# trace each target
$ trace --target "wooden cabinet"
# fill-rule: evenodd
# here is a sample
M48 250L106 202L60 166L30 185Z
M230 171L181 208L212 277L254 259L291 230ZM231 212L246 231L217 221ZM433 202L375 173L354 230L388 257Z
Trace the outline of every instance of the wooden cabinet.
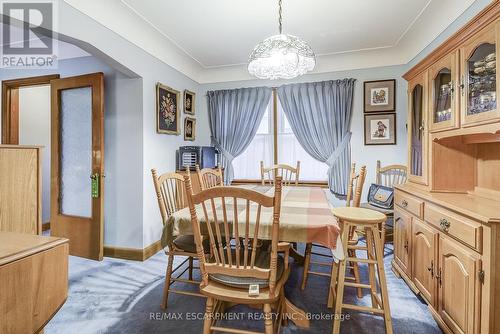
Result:
M457 95L458 91L457 87L458 77L458 52L453 52L446 55L429 68L429 93L430 127L432 132L454 129L459 127L459 107Z
M500 240L500 109L497 105L499 75L498 71L497 46L500 36L500 1L492 1L485 9L402 76L408 81L408 184L395 186L395 217L399 217L394 245L393 270L407 282L411 289L420 294L428 303L432 314L445 333L474 334L500 333ZM409 245L404 233L410 224L411 237ZM427 105L427 113L421 114L420 100Z
M47 323L57 312L66 300L68 287L68 240L57 238L26 234L6 232L0 232L0 334L22 334L43 333L43 328Z
M409 277L412 275L411 270L411 248L410 244L411 234L411 224L412 218L409 214L402 212L404 211L396 210L394 217L394 260L404 273Z
M415 218L412 222L412 242L411 240L412 254L413 282L416 286L425 300L431 305L435 305L436 289L436 282L435 277L438 270L437 251L438 233L424 223L420 220Z
M14 232L36 234L42 234L42 199L41 192L42 188L41 177L41 147L24 146L14 145L0 145L0 231Z
M408 117L407 121L408 125L408 163L409 179L414 182L428 185L427 167L428 133L427 124L428 126L428 71L425 71L408 83L408 99L409 103L408 110Z
M475 253L442 236L439 240L439 269L437 277L439 288L439 295L438 312L442 319L454 333L470 334L479 332L477 328L479 324L479 311L480 285L479 281L480 263Z
M496 48L497 40L500 29L500 23L493 23L484 29L478 34L465 43L460 49L461 93L461 125L465 127L494 122L500 120L500 108L497 108L497 102L496 97L498 93L497 83L500 74L496 71L498 62L496 55Z

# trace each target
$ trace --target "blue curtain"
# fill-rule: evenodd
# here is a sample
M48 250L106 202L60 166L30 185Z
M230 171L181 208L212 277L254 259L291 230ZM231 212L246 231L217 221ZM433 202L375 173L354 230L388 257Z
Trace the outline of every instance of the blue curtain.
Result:
M345 195L347 191L351 161L351 155L350 140L351 136L350 127L352 115L352 107L355 78L339 80L309 83L303 83L284 85L277 89L279 99L285 114L296 137L304 150L317 160L324 162L329 166L328 175L329 188L334 194Z
M270 100L272 89L265 87L258 87L256 88L244 88L240 89L211 91L207 92L209 121L212 145L216 147L223 155L222 166L225 170L225 183L230 184L234 176L232 163L233 159L244 152L254 137Z

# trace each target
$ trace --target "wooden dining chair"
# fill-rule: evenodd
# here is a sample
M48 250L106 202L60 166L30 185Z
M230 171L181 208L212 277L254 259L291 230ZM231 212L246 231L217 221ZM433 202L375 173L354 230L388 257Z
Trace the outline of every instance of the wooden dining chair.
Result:
M165 227L170 236L166 239L173 240L169 243L165 252L168 257L165 282L161 306L164 310L167 308L169 292L180 294L202 296L201 294L188 291L176 290L169 288L175 281L186 283L199 284L199 281L194 281L192 276L194 267L192 262L197 257L196 246L193 235L184 235L173 237L171 228ZM152 168L152 175L163 224L165 226L169 223L170 216L177 211L188 206L184 180L182 175L175 173L166 173L158 176L157 171ZM173 263L175 256L186 256L187 258L173 269ZM180 269L187 262L189 263L181 273L174 277L171 276ZM188 270L188 279L180 278ZM204 240L205 245L204 249L208 250L208 240ZM208 251L202 251L205 256Z
M209 168L205 168L200 170L199 165L196 165L196 172L199 182L201 190L205 190L213 187L220 186L224 186L223 173L220 165L215 169Z
M202 276L200 292L207 297L203 333L207 334L213 331L233 333L255 333L234 328L222 328L213 314L220 312L226 303L245 304L263 307L265 322L265 333L269 334L280 328L282 317L278 316L276 321L273 325L272 308L280 315L285 308L284 287L290 271L285 261L278 253L280 246L278 241L281 203L281 181L278 176L273 198L252 190L235 187L214 187L192 195L190 179L186 177L186 183L192 223ZM271 232L271 246L269 251L258 247L260 239L259 232L263 226ZM202 233L208 237L213 256L210 260L204 258L202 239ZM264 208L272 208L271 221L261 221L261 214ZM250 297L248 289L252 286L259 286L258 294ZM196 206L203 212L203 218L198 218Z
M359 173L356 173L355 163L353 163L351 167L350 177L346 199L346 206L360 207L360 205L362 192L366 176L366 166L361 166ZM311 261L312 255L320 256L332 259L332 255L313 251L313 247L320 248L325 248L324 246L310 243L306 244L304 267L301 289L304 290L306 286L308 277L309 274L330 277L331 273L327 273L312 271L310 269L311 264L330 267L335 264L331 261L326 262L322 261ZM346 279L354 280L356 284L360 282L360 276L358 263L352 262L350 266L353 272L353 277L346 277ZM357 245L359 237L357 231L353 230L349 234L349 245ZM358 298L362 298L362 289L357 287L357 294ZM356 254L354 250L349 250L348 255L351 257L356 257Z
M285 164L280 164L274 165L270 167L264 167L264 162L260 160L261 179L262 185L268 184L274 186L276 177L281 177L282 183L283 186L298 185L300 172L300 161L297 161L297 164L295 168L289 165Z
M407 166L403 165L395 164L389 165L382 167L381 165L381 161L377 159L376 172L376 184L381 185L392 188L396 185L406 183L407 179ZM392 220L394 213L394 209L386 209L375 206L367 202L363 202L360 206L366 208L381 212L385 214L389 219L386 221ZM386 222L380 227L381 233L382 244L385 245L387 236L391 236L391 232L387 227Z

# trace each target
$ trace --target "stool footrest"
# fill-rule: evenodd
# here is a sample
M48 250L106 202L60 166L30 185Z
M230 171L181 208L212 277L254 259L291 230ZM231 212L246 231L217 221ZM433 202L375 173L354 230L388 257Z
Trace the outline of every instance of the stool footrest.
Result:
M330 262L314 261L310 261L310 264L313 264L318 265L331 267L332 265L332 263Z
M326 273L312 271L308 271L309 274L321 276L330 277L330 274Z
M364 246L352 245L348 245L347 249L348 247L348 249L359 250L363 250L367 251L368 249L368 247Z
M355 288L370 289L370 291L372 287L368 284L357 283L345 282L344 281L344 286L355 287Z
M349 257L345 259L347 260L345 261L356 262L366 263L373 264L377 264L377 262L376 260L360 258L353 257Z
M344 304L343 302L342 307L343 308L344 308L358 311L371 313L384 314L384 310L383 309L375 308L364 306L349 304Z

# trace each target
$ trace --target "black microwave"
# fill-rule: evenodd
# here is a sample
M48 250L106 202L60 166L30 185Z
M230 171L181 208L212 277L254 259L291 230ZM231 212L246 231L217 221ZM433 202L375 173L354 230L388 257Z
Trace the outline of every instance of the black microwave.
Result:
M210 146L181 146L176 152L176 169L180 171L184 171L188 168L191 170L195 170L195 166L199 165L200 169L207 168L213 168L217 167L220 161L220 154L214 147Z

